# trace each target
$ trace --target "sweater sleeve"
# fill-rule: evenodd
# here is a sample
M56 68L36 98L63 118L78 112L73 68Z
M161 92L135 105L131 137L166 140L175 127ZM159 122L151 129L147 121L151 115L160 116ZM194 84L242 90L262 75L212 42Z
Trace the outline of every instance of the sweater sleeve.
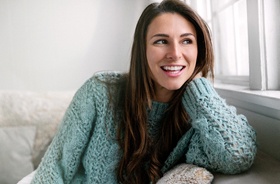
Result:
M206 168L213 171L231 174L239 173L249 168L253 163L256 152L256 135L254 130L248 123L244 115L236 115L236 110L233 106L228 106L222 98L217 93L207 79L203 78L199 78L189 83L189 84L183 97L183 104L190 117L192 126L194 130L194 133L190 142L188 150L186 154L186 162L195 164Z
M68 108L65 114L57 133L49 147L37 170L32 182L37 184L42 183L42 184L49 183L64 183L66 184L71 183L75 175L78 175L79 171L83 169L80 164L82 155L84 151L89 140L90 135L93 125L95 115L95 111L94 96L92 91L93 89L91 78L78 90Z

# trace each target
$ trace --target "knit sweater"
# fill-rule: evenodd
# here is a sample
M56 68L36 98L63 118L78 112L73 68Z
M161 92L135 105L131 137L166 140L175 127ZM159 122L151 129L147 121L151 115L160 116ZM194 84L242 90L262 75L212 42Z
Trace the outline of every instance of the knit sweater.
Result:
M108 83L113 84L121 78L123 74L114 72L102 72L96 74L85 83L76 93L71 103L66 112L58 131L41 162L33 179L32 183L58 183L72 184L85 183L91 184L96 183L118 183L117 179L116 170L119 162L121 158L122 152L116 139L117 132L114 112L110 103ZM213 171L232 174L241 172L247 169L252 165L256 152L256 137L255 132L249 124L243 115L237 115L234 107L228 106L225 102L216 92L209 81L204 78L198 78L189 83L183 96L182 102L190 118L191 128L184 134L166 160L162 169L164 173L176 165L181 157L185 158L185 162L201 166ZM154 101L151 108L147 110L149 133L154 134L159 131L160 123L168 104ZM114 95L112 86L110 94Z

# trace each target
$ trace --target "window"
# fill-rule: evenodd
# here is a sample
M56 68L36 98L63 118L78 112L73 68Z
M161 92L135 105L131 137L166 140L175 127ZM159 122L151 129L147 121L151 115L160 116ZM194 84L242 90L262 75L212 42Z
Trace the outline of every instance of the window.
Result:
M280 22L278 18L280 15L280 0L192 0L188 0L187 3L198 11L198 12L210 25L212 33L216 59L215 70L216 79L214 84L215 88L221 97L226 99L227 103L236 107L237 112L246 116L250 124L254 127L257 132L259 149L279 159L279 144L270 144L279 139L279 132L275 131L280 129L280 45Z
M277 19L280 14L280 0L274 0L260 0L199 0L201 1L192 0L184 1L197 10L197 11L209 24L212 32L215 56L215 71L216 79L223 83L236 84L250 87L250 89L263 90L280 90L280 35L280 23Z

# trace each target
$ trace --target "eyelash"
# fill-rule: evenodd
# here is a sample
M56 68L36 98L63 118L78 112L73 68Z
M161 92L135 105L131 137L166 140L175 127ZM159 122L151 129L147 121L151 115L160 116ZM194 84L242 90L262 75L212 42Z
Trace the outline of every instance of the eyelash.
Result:
M157 40L153 43L156 44L167 44L168 43L167 40L161 39L159 40Z
M156 44L167 44L168 42L168 41L164 39L159 39L161 40L157 40L153 43ZM187 42L186 44L191 44L192 42L192 40L190 39L186 39L182 41L182 43Z
M192 42L192 40L190 39L186 39L182 42L187 42L187 44L191 44Z

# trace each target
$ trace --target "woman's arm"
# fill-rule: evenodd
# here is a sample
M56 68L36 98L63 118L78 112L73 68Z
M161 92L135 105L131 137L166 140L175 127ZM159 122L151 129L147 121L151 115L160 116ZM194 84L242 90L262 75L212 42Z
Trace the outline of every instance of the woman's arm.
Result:
M77 92L74 97L64 116L64 117L57 133L48 149L37 170L32 183L70 183L75 175L78 173L81 168L79 168L81 160L82 155L86 147L88 140L89 142L90 133L92 129L95 115L95 108L93 92L92 80L88 80Z
M199 78L190 82L183 97L183 103L187 112L191 119L191 123L194 130L195 131L192 137L186 156L187 163L192 163L214 171L231 174L242 172L247 169L252 165L256 152L256 134L243 115L237 115L235 107L228 106L225 102L216 92L208 80L204 78Z

